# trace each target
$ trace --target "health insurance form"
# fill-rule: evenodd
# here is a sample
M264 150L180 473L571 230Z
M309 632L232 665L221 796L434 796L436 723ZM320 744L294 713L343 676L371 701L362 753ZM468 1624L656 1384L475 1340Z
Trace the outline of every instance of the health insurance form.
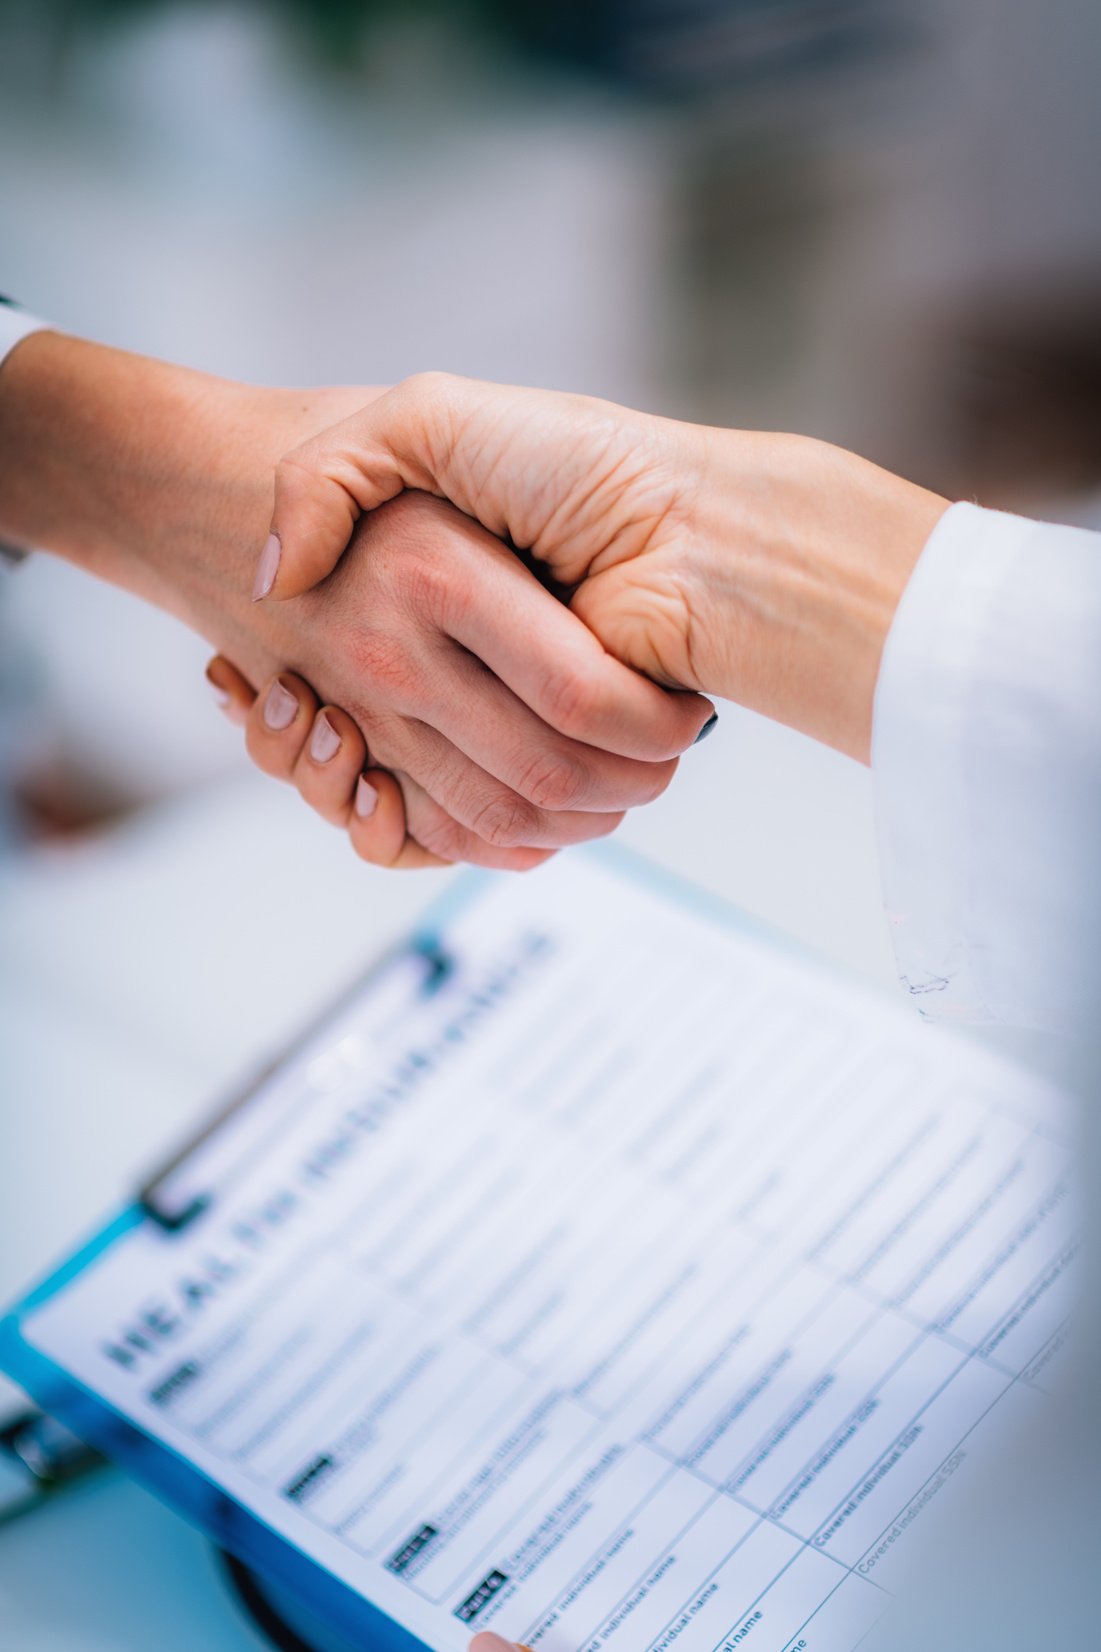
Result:
M1045 1392L1069 1306L1068 1150L1058 1101L1026 1078L920 1026L886 1000L579 855L523 879L493 882L450 924L433 994L409 989L423 958L403 958L176 1172L168 1196L196 1213L173 1235L146 1221L25 1322L27 1338L429 1645L457 1651L484 1626L546 1652L610 1646L628 1652L732 1652L739 1647L849 1652L884 1610L909 1531L934 1519L974 1457L1003 1445L1051 1397Z

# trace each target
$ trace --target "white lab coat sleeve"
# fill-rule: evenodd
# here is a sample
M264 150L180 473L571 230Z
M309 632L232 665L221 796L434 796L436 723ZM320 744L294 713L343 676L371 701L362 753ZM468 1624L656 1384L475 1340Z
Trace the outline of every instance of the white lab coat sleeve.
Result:
M1038 1027L1067 1027L1098 1010L1084 1001L1088 972L1080 967L1100 938L1090 932L1101 868L1101 535L956 503L940 520L911 575L886 643L876 692L872 760L884 901L902 982L924 1015Z
M15 346L31 333L47 328L47 323L25 311L8 299L0 298L0 365Z

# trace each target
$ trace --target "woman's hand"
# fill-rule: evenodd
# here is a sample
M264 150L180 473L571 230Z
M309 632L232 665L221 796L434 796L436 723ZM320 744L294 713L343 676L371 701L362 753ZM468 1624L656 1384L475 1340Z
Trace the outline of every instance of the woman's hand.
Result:
M641 556L683 551L692 532L695 506L707 486L699 430L583 397L502 387L427 373L406 381L363 410L285 455L275 474L275 514L259 567L257 594L287 599L311 589L333 570L361 514L374 510L408 488L445 498L500 539L531 553L566 590L628 565ZM674 579L660 596L650 588L631 621L624 615L621 656L653 678L683 689L695 674L684 644L691 620L684 607L687 594ZM612 620L616 599L602 607L593 587L581 603L588 619Z
M402 788L410 834L432 855L496 866L526 866L544 858L546 850L611 831L624 808L659 795L711 709L698 699L668 696L614 660L520 562L474 522L440 501L411 493L363 523L334 577L292 605L251 602L252 565L271 512L272 477L279 456L363 404L371 390L281 391L253 389L49 333L29 337L9 357L0 376L0 532L15 541L49 548L173 612L221 649L253 685L286 668L304 677L324 700L346 709L369 746L373 766L394 772Z
M495 386L430 373L405 382L285 457L277 469L275 513L262 561L261 591L278 599L307 591L336 565L359 517L408 488L439 494L494 534L531 553L573 594L571 606L612 654L663 684L721 694L778 719L867 762L870 749L872 703L883 643L910 571L947 502L838 449L806 438L725 431L676 423L583 397Z
M246 745L253 762L266 774L294 784L303 800L326 821L346 831L356 853L365 861L398 870L448 864L407 837L402 789L389 772L369 767L367 749L360 730L344 710L320 704L307 683L292 673L280 673L257 692L227 659L217 655L207 667L207 677L227 718L246 730Z
M323 585L292 604L265 605L268 622L289 629L255 667L245 637L226 651L253 684L264 681L275 663L296 671L326 700L347 710L366 740L373 765L395 772L405 796L411 836L442 859L512 867L535 864L545 850L603 835L617 825L624 809L659 795L676 769L665 743L692 736L702 719L695 703L686 708L609 657L589 632L498 541L439 501L412 492L373 514L359 526L351 552ZM637 750L648 741L655 761L619 755L624 746Z

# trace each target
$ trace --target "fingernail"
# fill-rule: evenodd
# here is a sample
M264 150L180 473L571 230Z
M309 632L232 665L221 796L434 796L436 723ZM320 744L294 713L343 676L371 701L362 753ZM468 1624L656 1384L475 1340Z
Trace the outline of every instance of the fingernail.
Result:
M339 750L342 743L341 738L325 714L321 713L316 720L310 737L309 750L310 757L315 763L324 764L331 760Z
M702 727L692 744L698 744L704 740L712 731L718 720L718 715L717 711L713 711L712 715Z
M268 537L260 556L257 566L252 595L253 602L260 601L268 595L274 584L278 571L281 555L281 543L278 536L273 531Z
M263 720L266 727L274 731L281 731L287 728L294 720L298 707L298 702L294 695L276 679L271 685L266 695L263 710Z
M224 716L235 726L243 727L247 724L248 709L232 695L226 688L207 672L206 680L215 699Z
M495 1632L486 1630L478 1634L471 1643L471 1652L530 1652L522 1643L516 1643L509 1641Z
M376 789L367 781L365 777L361 776L357 783L354 806L357 816L364 819L368 818L375 812L379 799L379 795Z

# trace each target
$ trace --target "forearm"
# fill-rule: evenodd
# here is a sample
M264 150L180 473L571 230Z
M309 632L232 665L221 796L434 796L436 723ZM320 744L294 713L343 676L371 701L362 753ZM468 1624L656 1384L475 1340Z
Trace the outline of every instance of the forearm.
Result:
M34 335L15 350L0 373L0 531L13 542L47 549L176 612L188 604L184 569L215 561L228 590L235 581L247 589L248 543L235 567L235 537L261 532L264 497L255 453L227 451L227 405L240 389L204 375L49 332ZM208 555L216 540L221 552L216 559Z
M693 537L689 651L702 690L735 699L867 763L870 757L872 704L884 643L909 576L948 502L840 449L807 438L709 430L700 434L706 450Z
M300 391L259 389L46 331L33 335L15 349L0 370L0 536L15 544L45 548L175 614L215 644L254 652L256 639L276 626L253 611L250 596L256 556L267 530L275 465L284 451L370 396L361 389Z

